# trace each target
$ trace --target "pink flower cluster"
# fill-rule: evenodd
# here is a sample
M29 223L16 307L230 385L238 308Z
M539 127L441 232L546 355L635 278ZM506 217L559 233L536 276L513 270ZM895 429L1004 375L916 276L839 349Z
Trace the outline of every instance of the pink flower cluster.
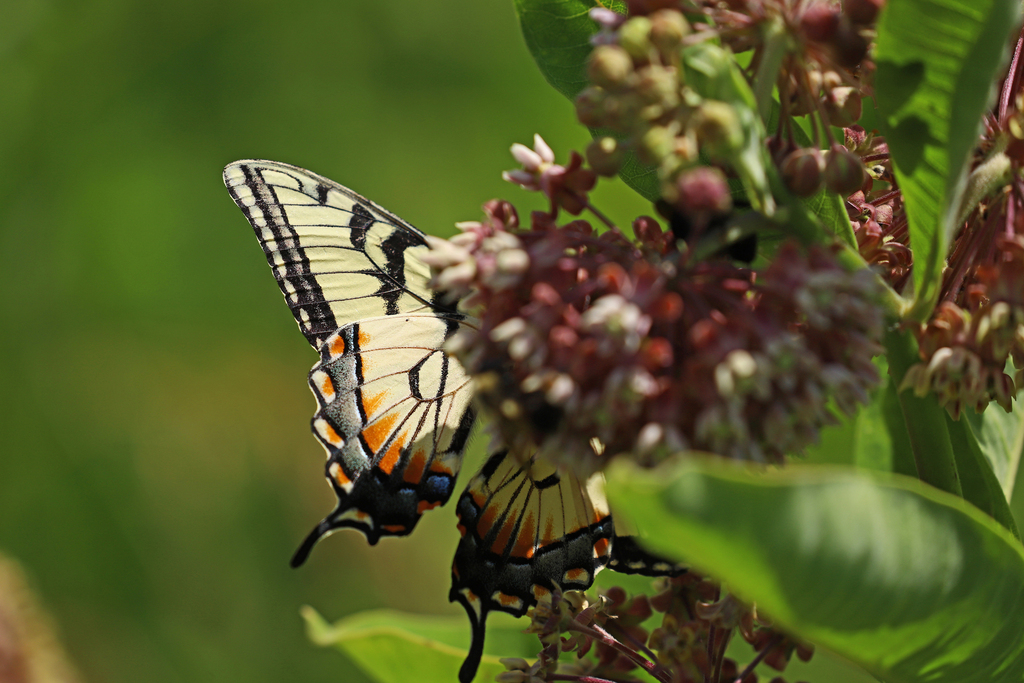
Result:
M882 322L874 276L866 271L851 273L838 266L829 252L816 248L807 253L791 243L781 247L770 266L758 273L723 260L689 263L670 234L646 216L636 222L637 243L615 230L599 235L582 219L558 226L550 214L534 213L529 229L521 229L512 205L496 201L485 205L486 221L461 224L462 233L449 242L434 239L428 260L436 270L435 287L458 295L480 320L479 328L467 330L452 340L450 348L474 378L478 396L496 417L501 434L511 446L540 448L541 455L588 472L600 467L599 454L630 452L646 461L679 449L705 450L736 458L775 462L815 442L820 428L834 420L829 404L850 415L880 378L870 358L878 353Z

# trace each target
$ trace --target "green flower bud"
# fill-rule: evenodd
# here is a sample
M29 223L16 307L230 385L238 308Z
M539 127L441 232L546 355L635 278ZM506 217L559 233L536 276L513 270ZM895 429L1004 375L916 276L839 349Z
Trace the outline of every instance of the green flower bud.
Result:
M644 105L638 94L630 90L621 94L609 95L604 102L605 117L603 125L617 132L628 133L634 130L640 122L638 120L639 114Z
M664 8L650 15L651 27L650 40L664 56L668 57L678 51L682 43L683 38L691 32L691 27L685 18L680 12Z
M734 108L726 102L714 100L705 100L694 117L693 126L699 142L713 157L720 158L729 157L742 147L744 138L743 132L738 117Z
M679 86L677 78L677 71L673 68L668 68L657 65L649 65L636 70L638 78L635 89L647 104L658 104L667 112L679 105Z
M675 134L670 128L663 126L652 126L639 139L637 147L637 156L642 163L649 165L658 165L666 157L672 154L675 146Z
M634 70L632 60L627 52L620 47L613 45L602 45L594 49L588 60L588 77L593 84L607 88L614 88L624 84Z
M625 157L625 153L622 147L616 139L611 137L601 137L593 140L586 149L587 162L594 171L600 175L608 177L616 175L621 167Z
M619 30L619 45L636 60L647 61L654 46L651 40L651 20L645 16L636 16L625 22Z

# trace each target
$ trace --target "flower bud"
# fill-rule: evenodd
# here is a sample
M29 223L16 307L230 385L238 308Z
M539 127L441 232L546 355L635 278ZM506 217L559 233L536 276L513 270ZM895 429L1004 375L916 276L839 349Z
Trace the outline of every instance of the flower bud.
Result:
M839 25L840 13L827 1L818 1L807 7L800 19L800 28L809 40L820 42L828 42L834 35Z
M823 180L824 160L820 150L812 148L803 148L790 153L784 160L781 167L782 177L787 187L798 197L808 197L814 194L820 189Z
M675 69L654 65L648 65L637 70L638 79L635 90L647 104L660 104L664 110L674 109L679 103L679 86Z
M664 126L653 126L643 133L638 142L637 155L641 162L648 165L657 165L674 151L675 136L673 131Z
M624 84L633 71L632 60L623 48L613 45L602 45L595 48L588 59L588 77L593 84L607 88L612 88Z
M860 93L852 87L845 86L832 88L824 98L823 103L831 124L838 127L846 127L852 125L859 120L862 113L862 99Z
M867 54L868 42L853 25L846 21L841 21L833 40L830 44L836 63L840 66L850 69L857 67Z
M725 102L714 100L705 100L696 114L694 124L699 143L714 157L728 157L740 149L743 143L743 133L738 117L734 108Z
M867 174L859 157L844 148L837 146L830 151L825 168L825 182L828 189L844 197L848 196L861 188L867 178Z
M637 60L647 61L654 46L651 40L651 20L644 16L635 16L622 25L619 31L619 44L630 56Z
M843 11L850 20L855 24L868 25L874 23L880 10L885 5L885 0L843 0Z
M727 181L723 172L718 168L706 166L701 166L689 170L681 174L677 182L677 198L675 205L681 210L688 213L698 213L725 214L731 209L732 203Z
M691 32L690 25L682 14L676 10L664 9L650 15L651 29L650 40L663 55L668 56L678 51L684 37Z
M580 92L575 101L577 117L582 124L591 127L601 127L605 125L605 109L604 104L607 98L607 92L600 87L591 86Z
M589 165L597 174L608 177L616 175L621 167L625 156L624 150L614 137L601 137L593 140L586 149L586 157Z

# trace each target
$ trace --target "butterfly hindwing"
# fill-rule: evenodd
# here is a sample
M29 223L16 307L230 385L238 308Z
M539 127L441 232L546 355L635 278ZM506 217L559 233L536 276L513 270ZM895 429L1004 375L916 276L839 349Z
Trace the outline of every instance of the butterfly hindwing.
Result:
M319 404L311 428L327 452L327 477L338 498L337 506L308 536L291 561L298 566L321 537L344 526L360 530L373 545L381 536L410 534L423 511L445 503L451 495L474 416L468 380L460 365L442 350L443 343L463 325L472 324L428 288L429 268L420 258L428 248L423 233L386 210L333 181L303 169L278 162L246 160L227 165L223 181L253 227L280 288L304 336L322 356L309 374L309 384Z
M429 269L418 257L428 249L423 233L391 213L349 189L310 171L279 162L244 160L225 167L224 182L253 227L286 300L302 332L313 347L319 349L325 339L348 322L379 316L442 309L428 287Z
M481 659L487 613L499 610L520 617L552 588L583 590L592 585L596 573L608 562L614 526L597 479L586 482L569 473L560 473L546 462L524 462L502 450L490 457L459 499L457 510L461 538L452 569L452 586L449 599L463 604L471 620L472 638L471 650L459 673L462 683L471 682Z
M465 322L428 313L373 318L348 325L329 337L321 348L321 359L310 372L309 384L319 404L312 421L313 432L328 453L327 476L338 498L338 506L313 532L292 561L300 565L314 542L325 534L345 526L361 530L372 545L383 535L405 535L411 532L422 513L446 502L451 494L474 417L465 371L441 349L445 339Z

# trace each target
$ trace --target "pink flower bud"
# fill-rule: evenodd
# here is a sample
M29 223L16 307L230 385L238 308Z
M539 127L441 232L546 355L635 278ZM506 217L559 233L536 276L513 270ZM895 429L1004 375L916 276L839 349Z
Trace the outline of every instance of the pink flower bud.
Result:
M843 11L852 22L856 24L868 25L874 23L880 10L885 5L885 0L843 0Z
M808 197L816 193L821 187L823 180L824 160L820 150L812 148L803 148L790 153L782 163L781 171L783 179L787 187L798 197Z
M838 146L830 151L824 172L826 186L832 191L844 197L856 192L863 186L867 176L862 163L858 157L844 148Z
M834 36L839 24L840 14L829 2L819 1L809 5L800 19L800 27L803 32L810 40L818 42L827 42Z

